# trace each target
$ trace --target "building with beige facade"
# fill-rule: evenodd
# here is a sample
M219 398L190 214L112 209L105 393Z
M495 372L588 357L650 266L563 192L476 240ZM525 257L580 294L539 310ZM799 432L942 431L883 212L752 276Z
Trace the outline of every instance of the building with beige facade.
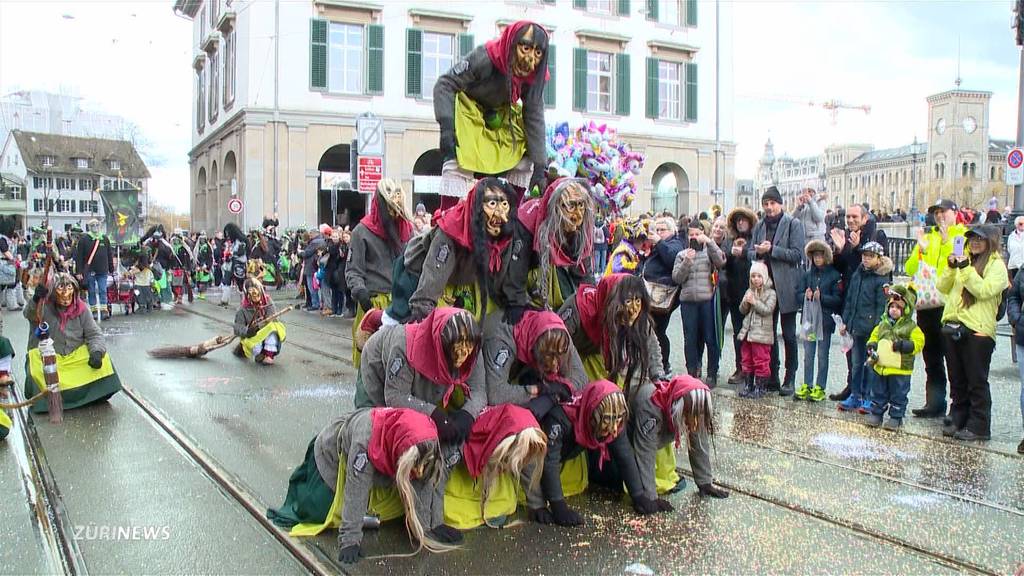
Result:
M194 86L191 164L191 212L194 229L213 229L232 219L246 226L258 225L265 214L277 213L283 227L309 226L332 219L336 210L356 219L363 213L365 197L350 189L351 151L357 116L369 112L383 119L385 136L384 174L403 181L411 204L421 201L429 208L440 203L436 191L441 164L431 96L434 81L474 47L494 37L511 22L525 18L545 26L551 37L549 93L545 95L547 123L605 122L647 158L632 211L638 213L656 207L689 213L723 201L728 205L735 189L731 107L715 110L716 94L732 93L732 4L714 5L693 0L519 0L429 2L322 0L283 2L244 0L175 0L174 11L193 20ZM234 195L244 201L243 213L232 217L226 206ZM331 205L332 191L337 195L337 207Z

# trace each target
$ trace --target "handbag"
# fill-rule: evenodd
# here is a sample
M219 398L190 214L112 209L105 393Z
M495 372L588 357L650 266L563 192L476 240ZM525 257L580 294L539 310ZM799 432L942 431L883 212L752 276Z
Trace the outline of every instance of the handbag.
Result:
M918 269L914 274L912 280L917 292L917 297L916 310L923 310L934 309L944 306L944 302L941 294L936 287L936 283L938 275L937 269L925 261L918 250Z
M650 312L660 314L666 314L671 312L675 306L676 300L679 290L679 286L675 285L667 285L656 282L649 281L645 279L643 281L650 298L650 304L649 308Z

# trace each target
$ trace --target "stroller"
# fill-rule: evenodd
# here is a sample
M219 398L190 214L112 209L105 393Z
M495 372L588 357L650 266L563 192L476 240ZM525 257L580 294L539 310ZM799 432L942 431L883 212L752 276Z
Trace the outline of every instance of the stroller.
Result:
M134 313L136 308L135 288L134 283L130 276L124 273L119 273L108 285L108 301L107 310L108 316L112 315L112 308L114 304L120 304L125 315Z

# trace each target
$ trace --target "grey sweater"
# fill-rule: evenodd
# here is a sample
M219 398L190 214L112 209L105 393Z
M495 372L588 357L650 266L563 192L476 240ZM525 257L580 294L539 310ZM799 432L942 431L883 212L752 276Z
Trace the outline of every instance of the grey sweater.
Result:
M377 236L360 222L352 232L347 265L345 272L345 279L349 289L353 294L365 288L371 297L380 294L390 293L392 288L392 273L394 259L399 255L392 251L387 241Z
M793 213L793 217L802 223L804 228L805 238L807 241L816 240L825 240L825 212L819 204L816 198L812 197L805 204L797 206Z
M711 273L725 266L725 256L721 249L712 241L704 245L704 250L697 252L693 260L686 258L686 249L682 250L677 254L672 273L672 279L681 286L680 295L680 300L684 302L705 302L711 300L714 295L715 286L712 281Z
M573 343L581 357L597 354L602 354L601 345L591 340L582 326L576 301L575 294L560 307L559 313L572 339ZM662 357L656 335L652 329L648 331L647 345L649 368L649 379L654 380L663 380ZM640 380L643 380L642 375L638 375Z
M363 350L360 361L360 373L367 394L374 405L416 410L429 416L442 402L446 389L416 372L409 363L406 354L406 335L405 326L384 327L369 339ZM462 408L475 419L487 404L486 382L482 359L478 356L467 382L470 392Z
M60 331L60 323L59 314L53 302L48 302L42 306L42 320L48 324L50 328L49 334L54 343L56 353L60 355L69 355L85 343L90 353L97 352L106 353L105 339L91 314L87 310L75 318L69 320L64 330ZM23 315L29 322L28 350L37 348L39 343L35 335L35 330L38 326L37 309L35 305L30 303L23 309Z
M256 314L256 310L251 308L246 308L242 307L236 313L233 327L235 335L244 338L246 336ZM265 317L275 314L277 310L273 301L269 301L265 311ZM256 326L257 330L262 326Z

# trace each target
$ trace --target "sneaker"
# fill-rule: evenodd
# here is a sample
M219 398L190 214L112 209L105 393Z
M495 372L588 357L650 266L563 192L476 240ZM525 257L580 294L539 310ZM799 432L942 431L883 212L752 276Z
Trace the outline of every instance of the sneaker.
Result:
M850 412L857 411L862 405L862 400L858 397L851 394L847 399L837 404L837 409L841 412Z
M825 391L821 387L816 385L811 391L809 395L808 399L813 402L820 402L826 400L826 395Z
M966 428L955 433L953 438L963 441L986 441L991 439L991 435L983 435L977 434Z
M883 421L882 415L880 414L869 413L867 416L865 421L868 426L877 428L881 426Z
M205 301L206 299L206 298L205 294L201 293L197 296L199 300Z
M811 390L806 383L802 383L796 390L794 396L796 400L806 400L810 397Z
M883 427L885 430L894 431L899 430L902 426L902 418L891 418L887 419Z
M848 384L842 391L829 395L829 399L833 401L837 401L841 402L847 400L851 393Z
M857 410L858 413L863 414L867 414L871 413L873 407L873 403L869 400L863 400L860 406Z

